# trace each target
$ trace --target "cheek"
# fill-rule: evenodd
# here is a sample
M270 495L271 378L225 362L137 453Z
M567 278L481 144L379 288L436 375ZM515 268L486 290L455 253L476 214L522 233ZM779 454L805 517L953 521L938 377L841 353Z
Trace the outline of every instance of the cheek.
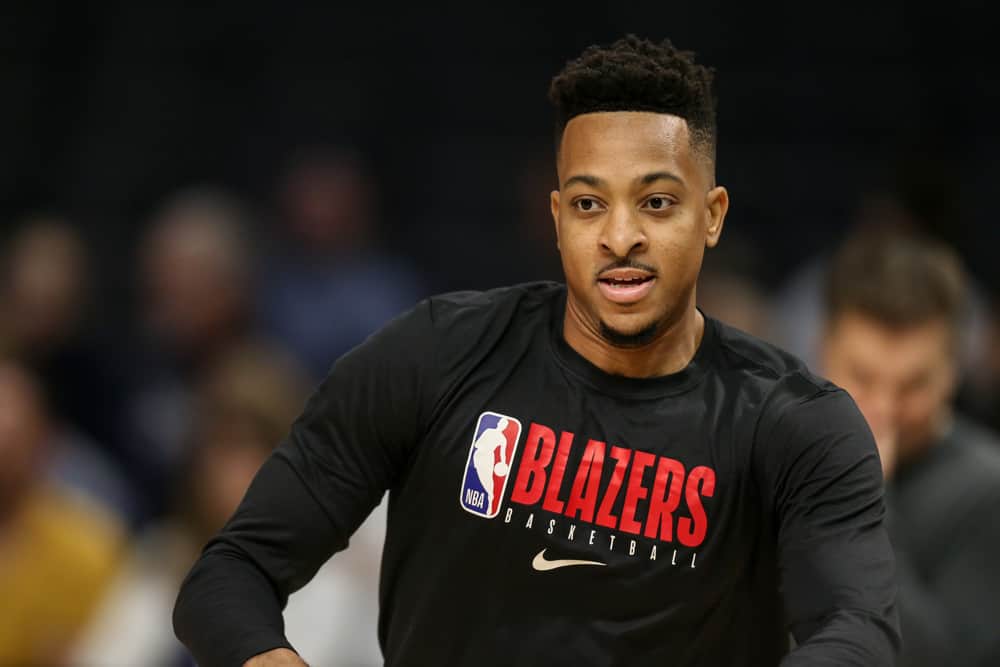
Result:
M568 276L583 275L590 275L597 268L594 264L595 260L595 241L588 238L585 234L578 231L567 233L561 229L560 236L559 250L564 268Z
M939 387L926 387L903 396L900 402L899 416L904 430L912 430L923 431L938 412L944 399Z
M668 285L679 290L685 289L696 281L702 265L704 246L696 244L689 243L687 238L665 238L654 240L650 247L651 254L657 267L661 274L669 278Z
M662 221L654 221L646 228L651 248L657 248L660 252L691 261L700 261L705 249L705 239L702 225L690 211L683 211Z

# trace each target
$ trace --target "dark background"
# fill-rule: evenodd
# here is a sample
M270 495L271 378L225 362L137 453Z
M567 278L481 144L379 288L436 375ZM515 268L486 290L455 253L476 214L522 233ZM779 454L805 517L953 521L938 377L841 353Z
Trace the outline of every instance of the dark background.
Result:
M834 243L870 193L895 192L936 232L957 245L980 283L997 284L995 209L998 110L992 21L970 3L792 3L780 6L714 2L577 3L530 8L469 3L436 8L424 4L229 2L192 6L180 2L19 4L5 6L0 27L0 65L4 90L0 107L0 219L9 225L25 214L51 210L78 223L100 259L107 314L127 302L134 245L150 213L167 194L191 184L221 185L249 199L266 218L278 172L295 149L318 144L350 145L360 150L378 178L383 241L429 273L433 290L478 287L553 274L517 255L527 224L547 225L547 192L552 180L551 119L546 94L549 78L586 46L632 32L653 38L668 37L718 70L720 143L718 175L733 197L726 235L743 235L763 255L759 278L769 285L780 281L803 258Z

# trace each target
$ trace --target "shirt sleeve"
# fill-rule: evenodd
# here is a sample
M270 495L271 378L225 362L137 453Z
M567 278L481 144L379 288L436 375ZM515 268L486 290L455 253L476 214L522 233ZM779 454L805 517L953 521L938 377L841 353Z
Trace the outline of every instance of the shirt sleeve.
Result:
M284 635L282 612L289 595L306 584L332 554L347 547L350 536L403 473L426 420L435 345L429 302L424 302L339 359L309 400L287 437L259 470L235 514L205 548L182 585L174 609L174 630L202 667L235 667L257 654L278 647L292 648Z
M785 397L770 401L758 426L756 443L764 493L775 518L780 589L789 629L797 644L781 663L783 667L855 666L878 667L894 666L900 643L893 555L884 524L885 511L881 465L871 432L850 396L832 385L823 388L800 376L787 381Z

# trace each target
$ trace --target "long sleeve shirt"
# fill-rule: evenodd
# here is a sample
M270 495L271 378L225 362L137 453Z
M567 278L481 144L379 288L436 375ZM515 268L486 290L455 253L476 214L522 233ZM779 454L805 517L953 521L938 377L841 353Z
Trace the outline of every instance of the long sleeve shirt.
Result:
M484 292L457 293L429 298L338 360L278 449L262 467L237 512L205 550L182 587L174 612L175 630L204 667L236 665L262 651L288 645L282 625L281 607L350 536L387 489L389 493L387 533L381 566L379 639L388 665L621 665L834 667L893 665L899 642L893 554L885 531L882 472L872 435L851 398L788 354L705 315L705 332L692 362L676 374L644 379L609 375L576 352L562 337L566 290L560 283L537 283Z

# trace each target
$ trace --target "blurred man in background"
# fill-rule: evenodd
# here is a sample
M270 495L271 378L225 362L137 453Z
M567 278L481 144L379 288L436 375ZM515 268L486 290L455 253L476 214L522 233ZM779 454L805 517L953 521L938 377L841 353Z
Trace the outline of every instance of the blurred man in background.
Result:
M810 367L818 368L820 363L825 304L823 295L825 280L832 259L829 250L825 250L805 259L775 290L771 311L774 342L804 360ZM987 288L967 275L965 288L967 314L956 345L958 379L959 383L957 398L978 414L984 413L977 406L987 394L996 396L995 388L989 386L986 360L989 355L989 334L990 306ZM848 222L849 234L872 232L923 234L948 244L939 227L928 221L927 212L916 209L900 195L886 191L875 191L863 197L857 210Z
M868 232L854 234L833 258L827 283L822 359L827 376L854 396L876 437L887 482L888 526L897 557L901 622L904 644L900 667L952 665L984 667L1000 665L1000 523L995 520L1000 507L1000 446L995 435L952 410L958 372L961 335L968 310L964 272L956 255L945 245L901 232Z
M115 570L123 545L124 527L99 505L51 479L47 472L54 430L38 382L22 365L0 359L0 665L63 665L67 649L90 617Z
M126 439L120 422L126 400L121 366L104 337L89 320L93 283L89 252L77 228L69 221L49 216L25 218L6 242L0 262L0 353L6 353L32 371L45 396L55 436L49 470L130 522L135 520L139 512L136 490L127 477Z
M169 491L190 443L190 432L193 425L195 388L203 381L206 371L234 347L255 338L251 289L255 268L249 216L241 202L221 190L191 189L176 193L159 207L143 240L140 252L139 334L133 372L134 385L127 417L132 437L130 459L134 478L141 480L147 497L147 518L156 518L167 509Z
M278 188L274 247L281 249L267 259L259 304L264 330L291 350L315 380L323 377L335 360L424 295L421 277L405 262L382 249L377 238L378 192L360 157L346 150L314 148L292 158Z
M79 234L69 222L57 218L38 217L23 220L4 248L2 295L3 321L2 339L5 345L29 357L46 358L73 339L79 331L84 308L90 288L87 253Z

